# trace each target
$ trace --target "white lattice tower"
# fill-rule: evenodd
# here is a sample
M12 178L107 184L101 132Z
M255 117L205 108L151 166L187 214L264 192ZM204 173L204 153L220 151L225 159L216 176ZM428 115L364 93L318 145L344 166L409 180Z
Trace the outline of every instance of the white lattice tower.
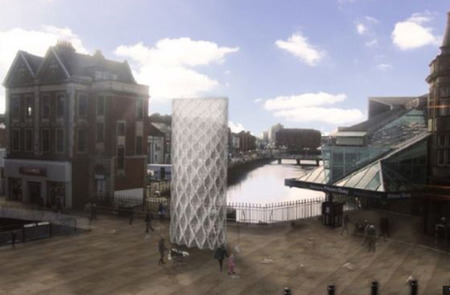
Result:
M227 172L228 138L228 98L202 98L200 99L179 99L173 100L172 126L172 152L171 210L170 238L172 243L191 247L195 246L201 249L213 249L226 243L226 206Z

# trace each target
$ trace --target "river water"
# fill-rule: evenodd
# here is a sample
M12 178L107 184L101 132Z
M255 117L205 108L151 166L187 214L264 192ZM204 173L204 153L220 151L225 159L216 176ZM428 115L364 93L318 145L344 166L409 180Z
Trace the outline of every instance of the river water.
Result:
M295 188L290 188L284 185L285 178L297 178L317 167L313 166L302 166L296 165L296 160L283 160L281 165L275 161L255 169L246 174L239 183L229 186L227 196L227 202L249 203L256 204L266 204L324 197L324 193L305 189Z

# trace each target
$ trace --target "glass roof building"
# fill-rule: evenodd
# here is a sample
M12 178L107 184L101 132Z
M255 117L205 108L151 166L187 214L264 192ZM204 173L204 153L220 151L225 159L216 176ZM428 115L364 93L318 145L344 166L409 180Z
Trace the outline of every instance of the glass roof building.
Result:
M313 189L340 195L359 197L373 197L379 199L393 199L409 197L409 192L418 190L427 182L427 139L430 135L427 130L425 106L426 96L421 97L383 98L369 99L369 106L376 109L368 112L372 115L368 120L353 126L339 128L337 132L331 135L331 142L322 146L323 165L298 179L286 179L285 183L287 186ZM389 106L388 110L378 107L381 104Z

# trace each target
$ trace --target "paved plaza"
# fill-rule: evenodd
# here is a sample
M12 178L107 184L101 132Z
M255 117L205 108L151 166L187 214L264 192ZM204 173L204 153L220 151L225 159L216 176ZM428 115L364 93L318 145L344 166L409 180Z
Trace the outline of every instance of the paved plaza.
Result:
M261 225L250 226L229 224L228 229L229 249L241 248L236 258L238 276L231 278L224 272L219 272L218 262L214 260L212 251L189 249L190 255L184 265L176 266L169 262L163 266L158 266L158 241L160 233L168 237L169 221L154 221L155 232L146 236L144 220L136 218L133 224L129 226L128 219L109 215L100 215L99 220L92 223L92 231L17 245L14 249L9 246L0 248L0 294L217 294L282 294L284 286L289 286L294 294L326 294L328 284L336 284L336 294L369 294L371 280L377 280L380 285L380 294L409 294L408 277L412 276L419 280L419 294L442 294L442 286L450 283L450 262L448 254L418 244L428 242L414 233L420 225L420 220L404 216L390 215L392 239L378 241L376 252L369 252L361 246L362 237L345 234L341 237L341 228L333 229L322 226L318 218L299 221L294 225L286 224L273 226ZM356 211L351 214L351 221L367 218L377 225L380 212L368 211Z

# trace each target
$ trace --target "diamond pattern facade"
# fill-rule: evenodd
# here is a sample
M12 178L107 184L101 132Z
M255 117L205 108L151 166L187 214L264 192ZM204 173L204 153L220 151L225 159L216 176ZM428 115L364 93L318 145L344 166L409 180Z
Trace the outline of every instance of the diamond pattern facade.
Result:
M205 249L213 249L226 242L226 190L227 182L228 102L227 98L202 98L200 99L179 99L173 100L172 126L172 153L171 210L170 238L172 243Z

